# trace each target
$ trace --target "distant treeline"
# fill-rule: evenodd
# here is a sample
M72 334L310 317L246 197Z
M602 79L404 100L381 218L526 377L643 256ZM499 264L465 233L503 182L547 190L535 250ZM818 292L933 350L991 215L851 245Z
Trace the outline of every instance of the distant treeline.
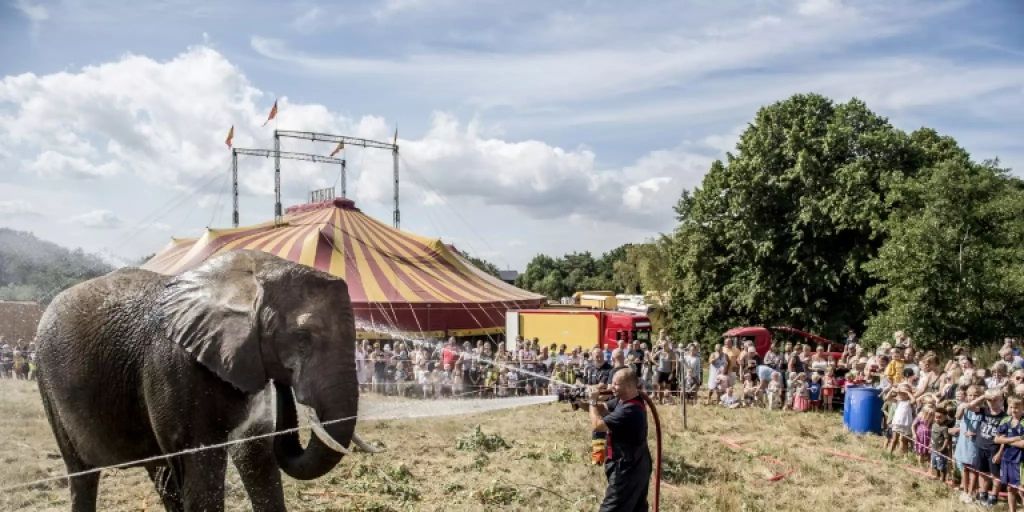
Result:
M112 270L111 266L98 257L86 253L80 249L69 250L56 244L38 239L33 234L0 227L0 300L35 301L46 304L61 291L77 283L106 273Z
M621 293L636 294L645 291L667 291L671 285L671 268L668 264L671 238L662 236L656 240L645 243L622 245L596 258L589 252L572 253L557 258L541 254L534 257L517 280L516 285L554 299L569 296L578 291L608 290Z

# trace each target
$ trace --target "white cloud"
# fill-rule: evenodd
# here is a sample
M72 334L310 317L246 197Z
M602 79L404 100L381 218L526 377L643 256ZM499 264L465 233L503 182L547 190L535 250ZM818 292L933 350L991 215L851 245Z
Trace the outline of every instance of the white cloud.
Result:
M120 172L120 163L113 161L109 161L101 163L95 163L85 158L70 156L49 149L38 154L34 160L24 163L26 168L42 177L51 178L65 178L88 179L114 176Z
M4 200L0 202L0 215L7 217L20 216L35 216L40 215L40 212L27 201L23 200Z
M566 149L535 140L511 141L481 136L473 122L464 126L451 114L436 113L430 130L420 140L402 140L402 171L406 183L412 181L416 188L423 191L426 203L471 201L479 205L508 205L533 218L549 219L575 215L582 219L590 218L637 226L663 225L672 218L671 208L684 187L696 186L710 162L710 158L680 149L653 151L639 158L634 164L619 168L603 168L597 164L597 154L586 148ZM377 172L360 175L360 188L364 196L371 190L382 199L390 192L389 176Z
M73 177L104 183L129 176L155 187L167 187L167 197L186 196L203 211L222 205L231 156L222 143L228 127L235 124L235 147L271 147L271 127L261 128L273 96L252 86L244 74L213 49L197 46L165 62L129 54L118 61L55 74L7 76L0 83L0 149L23 163L22 168L45 182ZM400 140L403 196L417 198L420 205L439 205L453 199L484 205L508 205L533 218L551 218L575 214L584 218L609 216L615 222L640 226L671 219L670 209L683 186L693 186L707 167L707 158L678 149L651 152L627 167L600 167L596 153L586 148L562 148L537 140L510 141L484 134L501 132L475 118L464 124L453 114L437 112L423 138ZM395 124L375 115L351 120L319 104L299 103L280 97L278 126L390 141ZM392 188L391 169L391 153L351 148L347 150L350 167L349 196L368 202L390 203ZM284 161L282 183L285 203L303 200L309 189L334 185L338 171L321 165ZM240 156L239 169L243 206L254 204L253 195L268 197L273 191L272 159ZM110 212L96 211L76 218L77 223L91 227L113 227L120 223ZM281 143L284 150L328 153L326 146L286 139ZM640 203L662 205L656 209L638 207Z
M672 178L668 177L657 177L651 178L634 185L629 185L623 195L623 202L627 208L636 211L640 211L646 207L657 203L649 200L646 196L655 194L666 185L672 182Z
M325 12L319 5L314 5L307 8L290 22L291 28L298 31L307 31L315 28L325 22Z
M853 11L852 7L845 6L841 0L802 0L797 7L797 12L802 15L807 16L833 17L846 15L850 15Z
M121 226L123 223L121 219L111 211L103 209L100 209L69 217L68 222L88 228L99 229L112 229Z
M45 6L33 3L29 0L16 0L13 5L18 10L34 24L40 23L49 19L49 12Z
M373 16L379 20L383 20L392 16L411 11L422 9L427 7L436 8L440 6L436 4L452 3L448 1L438 2L431 2L427 0L383 0L377 7L372 10Z
M818 55L904 31L909 20L917 20L929 14L925 8L891 8L871 17L857 16L843 4L818 0L798 7L810 16L780 16L755 13L699 28L680 26L673 30L654 31L646 38L627 37L581 46L569 41L517 51L466 49L455 52L445 47L436 49L420 46L388 56L370 56L346 49L341 55L309 52L293 48L286 41L253 35L249 44L258 54L314 76L377 79L378 83L415 84L417 89L435 97L481 107L539 108L550 105L623 98L623 96L692 85L717 74L788 64L805 56L808 62ZM604 23L581 16L571 22L586 27L588 23ZM529 23L524 29L535 30Z

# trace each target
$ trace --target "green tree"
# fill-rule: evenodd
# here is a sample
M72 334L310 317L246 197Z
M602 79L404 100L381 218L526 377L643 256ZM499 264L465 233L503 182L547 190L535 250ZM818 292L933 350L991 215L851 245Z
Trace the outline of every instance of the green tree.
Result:
M868 322L866 338L878 341L889 339L894 329L908 331L920 346L934 347L944 343L964 341L977 344L994 340L1001 336L1021 333L1024 303L1020 292L1024 279L1024 185L994 163L979 165L954 157L920 174L919 179L902 181L896 189L899 200L885 225L886 239L876 259L864 266L878 282L868 292L883 307Z
M557 263L554 259L547 255L539 254L532 259L527 265L523 273L518 276L516 284L519 287L554 298L561 297L561 276L557 276L558 285L553 288L550 283L554 278L548 279L549 274L559 269ZM552 290L558 295L551 295ZM545 280L548 280L548 284L544 284Z
M609 251L596 260L590 252L574 252L557 259L546 255L537 255L529 263L516 282L517 286L545 295L553 299L569 296L577 291L592 290L608 290L617 291L621 290L615 283L615 264L625 258L629 243Z
M895 128L856 99L838 105L818 94L796 95L761 109L739 139L735 153L713 163L699 188L684 193L676 207L680 222L673 243L674 265L672 315L677 335L710 341L735 324L790 324L826 333L838 333L844 325L860 329L869 314L866 290L876 283L863 266L874 257L883 241L881 227L887 217L890 191L895 184L913 178L926 161L964 153L948 140L921 134L921 142Z
M657 238L640 244L632 244L625 246L624 257L613 262L613 274L612 278L614 289L630 294L638 294L646 292L665 292L670 290L672 285L672 253L673 237L666 235L661 235Z
M467 253L462 254L475 266L479 269L495 277L500 277L500 269L494 264L481 258L476 257Z

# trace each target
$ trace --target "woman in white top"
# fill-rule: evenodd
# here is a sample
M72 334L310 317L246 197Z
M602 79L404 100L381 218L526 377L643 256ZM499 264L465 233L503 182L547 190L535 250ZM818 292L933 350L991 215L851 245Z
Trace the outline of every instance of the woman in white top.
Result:
M725 373L728 362L728 357L722 350L722 344L716 344L708 360L709 366L709 398L714 391L714 387L718 386L718 376Z

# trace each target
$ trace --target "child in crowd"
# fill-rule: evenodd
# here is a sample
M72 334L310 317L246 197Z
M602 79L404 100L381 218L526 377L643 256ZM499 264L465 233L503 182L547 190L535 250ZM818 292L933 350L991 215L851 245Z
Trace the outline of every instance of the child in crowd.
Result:
M932 417L930 429L930 447L931 451L930 464L930 473L932 477L944 482L947 478L949 452L951 437L949 430L950 426L947 417L945 408L940 407L935 409Z
M451 383L452 381L451 392L454 397L460 398L464 396L465 388L465 384L463 374L461 371L455 370L457 371L452 372Z
M998 449L995 440L999 425L1006 416L1002 392L998 390L988 390L985 394L970 404L974 406L985 405L981 408L979 425L975 441L977 456L975 460L975 468L977 474L979 493L977 500L983 504L993 505L997 502L1000 485L999 478L1000 465L993 462Z
M407 396L407 392L411 386L411 381L410 383L411 375L409 374L408 367L404 364L399 364L395 373L395 385L398 396L403 397Z
M484 382L485 394L490 395L496 394L497 390L496 388L499 380L499 369L491 365L486 372Z
M912 425L912 429L914 433L914 450L918 457L919 464L923 467L927 467L931 444L930 442L933 414L935 410L934 406L930 404L926 404L917 415Z
M961 491L960 502L971 504L977 481L974 465L977 455L974 439L977 434L980 417L979 412L981 407L969 405L976 401L983 391L980 387L971 385L967 388L965 398L960 403L957 410L956 418L959 422L957 428L950 430L958 436L954 456L956 462L961 471Z
M734 395L732 387L726 387L724 394L720 398L721 405L727 408L731 409L740 407L740 402Z
M1020 471L1022 459L1022 449L1014 443L1024 443L1024 424L1021 420L1024 415L1024 399L1018 396L1012 396L1007 401L1009 416L1003 418L999 424L994 442L1000 446L995 458L1000 462L1000 481L1007 486L1007 499L1010 512L1016 512L1016 501L1021 498L1020 485Z
M888 399L893 400L895 404L889 421L891 432L889 447L890 453L894 453L898 446L901 453L909 452L910 441L913 435L912 429L914 418L911 388L907 385L892 386L886 394Z
M724 395L725 391L728 387L728 377L724 374L718 374L713 382L709 383L709 391L706 403L708 405L714 404L720 402L720 398Z
M514 366L507 374L507 380L508 396L519 396L519 375Z
M654 366L649 360L643 364L641 377L643 388L650 391L654 389Z
M905 364L903 356L903 351L893 347L890 352L891 360L884 370L884 374L890 384L894 386L903 382L903 372Z
M454 373L447 364L441 375L441 389L440 396L447 397L451 397L453 393Z
M782 395L783 389L780 372L774 371L771 376L771 380L768 385L766 393L767 397L767 406L769 410L773 410L782 406Z
M797 375L796 379L792 386L793 392L793 403L792 407L795 412L805 412L810 406L809 392L806 385L805 374L802 373Z
M811 410L821 410L822 384L822 375L817 371L811 374L811 380L807 387L809 402Z
M502 368L499 374L497 383L497 387L496 392L499 397L504 397L508 396L509 380L509 372L507 368Z
M837 381L835 377L835 371L833 366L829 366L826 370L822 382L822 386L821 393L824 411L833 411L833 399L837 385Z
M754 378L754 376L749 373L745 373L743 377L743 406L752 406L757 400L758 385Z
M443 371L439 366L435 366L434 369L430 374L430 381L432 388L431 394L435 398L440 398L443 376Z
M415 374L416 382L420 385L422 392L422 398L428 398L431 389L430 380L430 374L427 370L423 362L421 362L416 365Z

